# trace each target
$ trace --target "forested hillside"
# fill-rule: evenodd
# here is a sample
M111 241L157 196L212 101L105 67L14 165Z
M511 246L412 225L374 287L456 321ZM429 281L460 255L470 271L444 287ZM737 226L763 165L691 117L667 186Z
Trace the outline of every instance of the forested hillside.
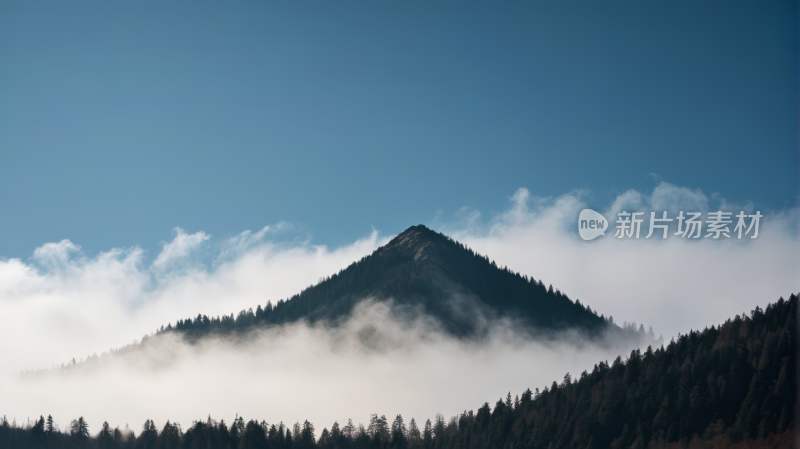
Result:
M318 432L310 422L289 426L236 418L229 423L206 418L184 428L169 421L159 430L153 421L147 421L139 433L99 424L93 433L82 417L72 421L62 432L56 428L50 416L21 425L4 417L0 423L0 448L207 449L494 449L709 448L785 448L794 447L798 297L793 294L788 301L781 299L763 310L757 307L748 315L737 316L720 325L679 336L664 347L632 352L609 363L599 361L592 370L576 376L567 375L542 389L528 390L513 398L510 393L506 398L445 420L441 415L420 425L412 418L408 423L399 415L390 423L384 416L373 415L368 426L336 423Z
M327 320L333 322L349 315L357 303L367 298L382 300L391 299L408 313L419 312L436 317L448 332L461 336L486 331L480 325L493 318L504 317L517 319L531 331L576 328L592 333L607 330L618 331L617 326L608 326L608 320L539 280L497 266L494 262L446 236L420 225L411 227L372 254L286 300L271 301L234 316L209 317L204 315L177 321L174 327L171 323L162 330L184 333L189 339L212 333L231 333L259 325L278 324L304 319L308 321Z

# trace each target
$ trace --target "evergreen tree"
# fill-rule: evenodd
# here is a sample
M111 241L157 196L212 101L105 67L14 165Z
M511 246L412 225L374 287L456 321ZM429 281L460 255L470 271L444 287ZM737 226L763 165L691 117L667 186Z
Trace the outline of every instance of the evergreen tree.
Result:
M97 437L97 445L99 449L109 449L113 448L114 441L112 432L109 425L106 420L102 425Z
M268 441L266 431L259 423L251 419L246 425L244 430L241 435L239 447L241 449L268 449Z
M30 448L44 448L46 444L45 433L45 421L43 416L40 416L39 420L36 421L30 430Z
M180 429L177 425L173 424L168 420L159 435L158 444L158 449L177 449L180 447L181 437Z
M413 417L409 423L408 430L408 437L409 447L412 449L420 449L422 444L422 435L420 431L414 418Z
M144 422L143 428L138 440L137 445L139 449L156 449L156 445L158 440L158 431L153 421L148 419Z
M313 424L306 420L303 424L300 433L300 449L313 449L316 444L315 437L315 430Z
M53 419L51 415L48 415L46 422L45 430L48 435L52 435L54 433L55 429L55 424Z
M90 437L89 433L88 424L81 415L77 420L71 421L69 426L70 438L74 446L78 448L85 448L88 446Z
M398 414L393 422L391 426L391 449L408 449L409 445L408 443L407 432L408 432L404 423L402 416Z
M430 419L427 419L423 431L423 449L432 449L433 445L433 436L432 425Z

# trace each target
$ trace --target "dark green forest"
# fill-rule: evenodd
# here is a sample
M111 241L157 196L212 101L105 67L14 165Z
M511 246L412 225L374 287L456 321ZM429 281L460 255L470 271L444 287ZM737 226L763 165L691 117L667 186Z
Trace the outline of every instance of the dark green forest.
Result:
M413 419L407 422L399 414L392 420L373 414L367 426L336 423L319 431L309 422L284 425L236 417L228 423L208 417L185 427L167 421L160 429L150 419L137 431L109 427L107 423L98 424L94 431L81 416L59 430L50 415L22 425L3 417L0 423L0 448L17 449L97 448L102 449L401 449L487 449L716 448L795 448L796 365L798 296L792 295L788 301L781 298L775 303L700 331L693 331L655 349L636 350L609 363L604 360L576 377L569 374L542 389L527 390L512 398L511 393L495 402L447 419L439 415L421 425Z
M371 254L290 298L241 312L237 315L210 317L202 315L177 321L162 328L158 332L180 332L189 339L199 338L212 333L227 334L246 331L254 326L286 323L302 319L312 322L324 320L334 323L349 316L356 304L366 298L381 300L391 299L406 316L420 312L437 318L449 333L460 336L476 336L487 329L480 327L487 319L509 317L522 321L531 332L568 328L578 328L590 334L606 331L619 332L618 326L609 326L613 319L600 316L589 308L531 277L514 272L505 267L498 267L495 262L447 236L419 225L411 227Z

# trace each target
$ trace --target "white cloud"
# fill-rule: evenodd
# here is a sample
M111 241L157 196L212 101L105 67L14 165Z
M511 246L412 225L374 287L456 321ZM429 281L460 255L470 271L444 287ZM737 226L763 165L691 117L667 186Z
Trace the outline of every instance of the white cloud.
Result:
M721 322L727 318L800 291L800 268L798 232L798 209L773 212L764 211L758 238L687 241L671 235L666 239L646 239L648 213L639 240L621 241L614 238L616 212L624 210L631 212L668 211L673 219L677 210L710 211L709 199L701 192L661 182L650 195L630 190L619 195L603 213L611 221L606 236L589 244L578 239L576 229L578 212L585 207L585 191L577 191L555 198L534 198L523 188L512 197L509 210L492 220L486 229L473 223L467 229L458 223L440 228L462 242L513 270L541 279L602 313L614 316L617 322L632 321L651 325L667 339L674 335ZM719 208L728 204L720 200Z
M35 249L33 257L35 260L44 266L52 269L56 269L65 267L72 253L80 252L80 246L73 243L69 240L65 239L59 242L47 243L40 247Z
M680 210L697 211L704 212L709 209L709 199L698 189L694 191L684 187L679 187L662 181L654 190L648 201L650 210L655 211L663 211L676 212Z
M245 254L246 252L263 243L268 235L273 235L291 228L291 225L285 222L280 222L273 226L266 226L254 234L249 230L244 231L237 236L227 239L223 245L216 259L217 263L228 261Z
M170 242L164 244L162 250L153 263L153 268L163 269L169 264L185 258L198 248L202 243L210 238L210 236L201 231L193 234L188 234L177 226L174 230L177 236Z

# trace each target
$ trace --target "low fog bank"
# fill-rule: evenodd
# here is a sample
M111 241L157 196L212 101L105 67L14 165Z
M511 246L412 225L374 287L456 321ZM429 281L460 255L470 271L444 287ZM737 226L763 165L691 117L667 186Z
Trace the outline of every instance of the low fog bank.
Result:
M510 391L513 397L528 388L544 388L555 380L560 382L568 371L575 378L601 360L611 361L641 343L603 338L592 342L575 332L562 332L533 339L508 320L497 320L487 323L488 334L477 340L456 339L442 330L442 324L424 314L408 314L387 302L362 301L350 319L337 326L301 322L254 330L245 337L208 337L190 345L177 333L164 333L147 339L135 348L64 368L34 374L8 375L0 383L1 413L20 422L50 413L62 428L71 420L84 415L95 432L103 421L122 428L127 424L137 432L146 419L153 419L160 426L169 419L186 427L209 416L230 421L237 415L271 423L310 420L320 430L337 422L367 422L371 413L392 417L397 414L423 422L439 413L449 417L465 410L475 410L485 402L492 404Z

